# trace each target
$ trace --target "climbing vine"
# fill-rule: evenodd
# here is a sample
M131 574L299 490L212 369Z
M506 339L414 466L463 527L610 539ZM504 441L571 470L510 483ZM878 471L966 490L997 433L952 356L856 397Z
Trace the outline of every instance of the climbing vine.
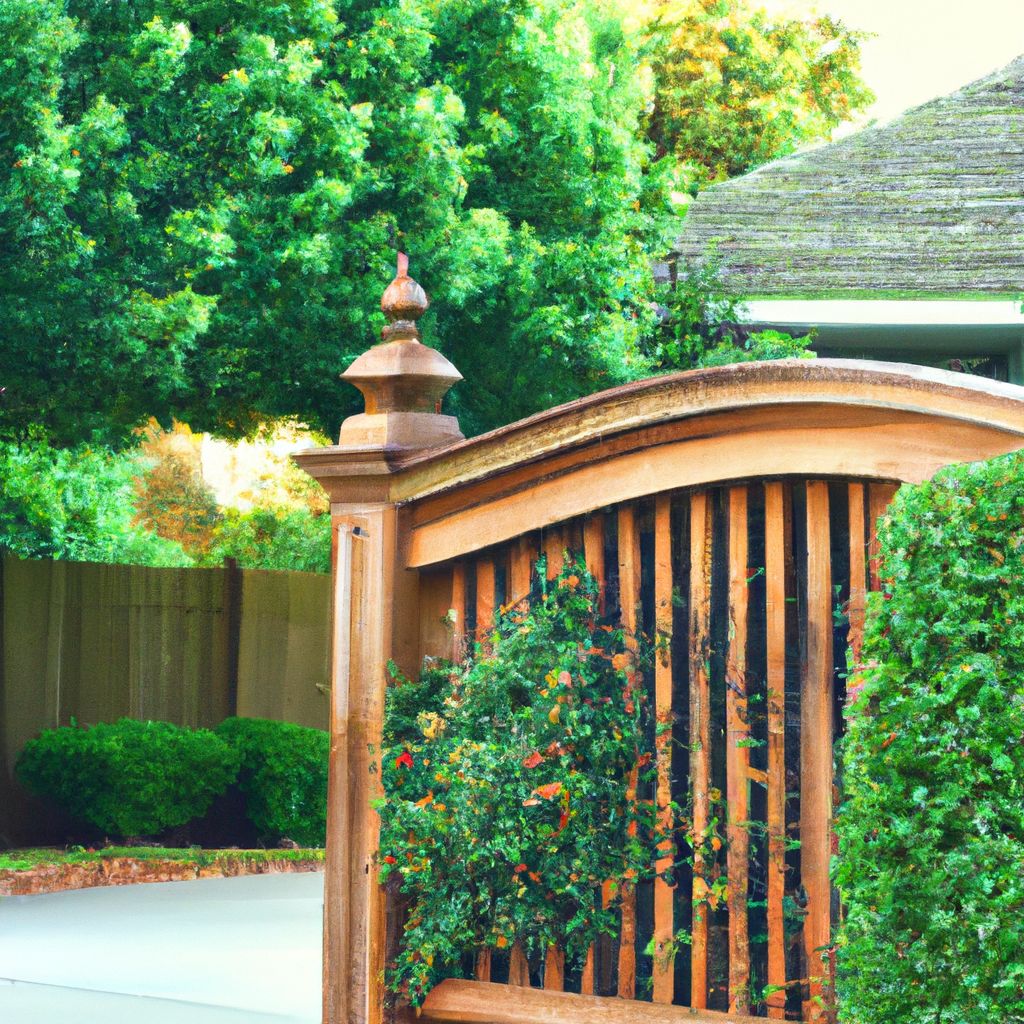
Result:
M622 892L651 870L652 810L636 800L636 784L652 771L647 700L640 686L641 662L634 639L598 617L598 586L582 564L569 563L555 580L546 582L543 561L538 564L538 591L531 601L500 609L492 631L463 665L433 664L415 681L398 676L388 694L382 762L385 797L378 806L381 817L380 868L382 882L396 887L409 903L402 947L390 972L389 985L417 1006L440 979L461 974L464 960L485 950L508 950L517 942L529 956L554 945L565 951L569 963L579 963L600 933L615 934ZM598 890L609 882L613 899L603 907Z

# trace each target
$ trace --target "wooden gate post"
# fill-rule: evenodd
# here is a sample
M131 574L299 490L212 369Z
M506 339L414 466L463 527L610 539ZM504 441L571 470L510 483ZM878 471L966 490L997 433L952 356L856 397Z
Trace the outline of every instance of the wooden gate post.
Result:
M401 564L403 520L391 492L391 477L402 457L463 439L456 418L439 414L441 399L461 375L443 355L421 344L417 322L429 305L423 289L407 275L408 259L399 253L397 275L385 292L380 305L388 320L380 343L358 357L342 376L362 391L366 410L343 421L338 446L305 450L294 457L300 466L323 484L330 497L334 541L335 615L330 728L331 735L325 877L323 1024L379 1024L384 1014L385 898L377 879L378 818L370 803L380 795L380 752L387 665L392 658L409 671L416 670L418 575Z

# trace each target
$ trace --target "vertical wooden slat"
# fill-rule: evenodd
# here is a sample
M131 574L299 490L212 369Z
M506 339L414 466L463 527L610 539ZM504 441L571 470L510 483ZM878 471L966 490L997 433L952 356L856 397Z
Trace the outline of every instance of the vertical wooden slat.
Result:
M564 952L554 946L549 946L546 953L543 988L547 990L564 991Z
M729 1011L746 1015L750 1010L750 964L748 915L749 857L749 730L747 721L746 648L748 625L747 563L748 559L748 503L746 486L730 488L729 497L729 608L730 623L726 670L727 771L728 835L727 864L729 924Z
M828 484L822 481L809 481L806 486L807 550L807 658L801 685L801 765L800 830L801 882L808 898L803 928L809 983L809 1001L804 1008L805 1020L816 1021L825 1018L827 971L821 957L830 943L830 912L831 896L829 870L831 848L833 723L832 718L832 612Z
M582 970L580 988L581 994L588 995L594 994L595 988L595 949L593 944L588 949Z
M877 536L877 528L878 520L884 513L895 495L898 485L886 483L871 483L868 489L868 508L870 537L869 549L870 563L870 583L872 591L878 591L880 587L879 571L880 567L880 554Z
M707 1009L708 904L706 896L704 845L709 821L710 761L710 680L709 676L711 571L711 518L707 492L695 492L690 498L690 649L689 653L690 707L690 769L693 813L692 834L694 891L693 896L693 921L691 937L691 1006L697 1009Z
M767 999L769 1018L785 1019L786 985L785 936L784 931L786 777L785 772L785 671L786 649L786 524L783 484L776 482L765 484L766 651L768 748L767 753L767 796L766 821L768 836L767 919L768 986L777 989Z
M618 543L621 622L625 633L627 647L634 656L630 671L636 672L636 652L638 648L640 589L640 539L635 509L631 505L620 506L618 513ZM618 996L630 999L635 998L636 974L636 891L632 882L626 882L621 895L621 922L618 967ZM636 800L637 772L635 768L630 776L628 799ZM632 685L640 686L638 674Z
M605 562L605 516L599 513L591 516L585 520L583 528L583 553L586 566L598 585L597 614L604 614L606 597ZM581 979L581 994L594 994L598 955L593 944L588 951ZM602 893L602 905L607 907L607 894Z
M510 546L509 553L509 582L506 603L510 605L518 604L529 596L533 566L534 554L533 546L528 536L518 537Z
M511 986L524 987L530 987L529 965L520 941L516 941L511 948L508 983Z
M458 562L453 565L452 572L450 610L453 616L452 627L453 631L451 657L453 662L459 663L463 660L465 653L466 611L466 572L464 563Z
M493 559L488 557L476 560L476 640L481 643L485 642L494 623L495 599L495 565Z
M598 514L592 516L585 521L583 534L584 556L586 565L588 570L597 582L599 587L598 612L603 615L605 608L605 597L606 593L605 574L604 531L604 515Z
M489 982L491 979L492 957L492 950L488 948L480 951L477 955L475 965L474 976L477 981Z
M549 580L556 578L562 570L564 565L565 537L565 530L561 527L550 527L544 531L543 547L547 560L547 576Z
M662 835L657 852L654 892L654 944L652 1000L657 1003L671 1004L674 996L674 943L673 888L664 877L673 867L674 842L672 836L671 780L672 766L672 666L671 641L673 626L671 535L671 502L668 495L657 496L655 507L654 532L655 553L654 562L655 627L657 639L655 670L655 698L657 775L656 794L659 829Z
M849 627L849 643L854 665L859 665L865 622L866 585L864 485L859 483L851 483L848 488L849 520L849 561L850 585L848 609ZM852 678L847 684L849 698L854 687Z

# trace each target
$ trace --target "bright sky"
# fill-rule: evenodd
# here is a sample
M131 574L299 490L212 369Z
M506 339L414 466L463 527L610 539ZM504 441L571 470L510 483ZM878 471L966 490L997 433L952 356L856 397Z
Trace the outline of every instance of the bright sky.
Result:
M878 98L868 117L886 121L908 108L950 92L1001 67L1024 52L1024 0L837 0L758 0L772 12L785 11L804 17L813 12L834 15L850 26L876 35L862 45L864 78Z

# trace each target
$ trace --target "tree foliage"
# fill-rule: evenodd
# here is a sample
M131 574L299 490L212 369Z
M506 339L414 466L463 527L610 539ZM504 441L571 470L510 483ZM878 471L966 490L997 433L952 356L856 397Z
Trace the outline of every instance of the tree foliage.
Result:
M922 1021L955 1024L1018 1020L1024 1015L1024 744L1024 592L1020 565L1024 548L1024 459L1017 453L985 463L950 467L927 483L901 489L880 530L885 591L870 609L859 676L862 686L843 746L845 796L837 822L841 850L837 878L847 911L839 951L839 991L843 1020L855 1024L899 1024Z
M82 446L70 449L54 449L44 442L34 441L19 445L0 442L0 546L23 558L46 558L156 565L186 565L191 560L179 544L159 536L135 522L134 511L134 482L143 467L132 456L116 454L108 449Z
M648 252L666 241L670 220L664 177L651 166L639 125L646 101L636 42L606 0L381 0L293 0L289 4L203 0L0 0L0 24L7 55L0 65L0 105L5 111L0 183L0 237L11 258L0 287L0 429L10 437L36 421L61 443L99 433L114 440L150 414L166 423L174 413L198 428L245 434L263 417L290 413L332 433L359 399L337 376L382 325L377 305L399 245L413 253L414 271L436 302L431 333L474 385L452 400L468 433L630 376L638 337L651 324Z
M682 4L666 0L655 6L655 104L648 129L659 150L694 168L699 178L719 179L740 174L809 142L828 139L835 128L874 100L860 77L860 45L865 37L827 14L808 19L774 17L746 0L690 0Z

